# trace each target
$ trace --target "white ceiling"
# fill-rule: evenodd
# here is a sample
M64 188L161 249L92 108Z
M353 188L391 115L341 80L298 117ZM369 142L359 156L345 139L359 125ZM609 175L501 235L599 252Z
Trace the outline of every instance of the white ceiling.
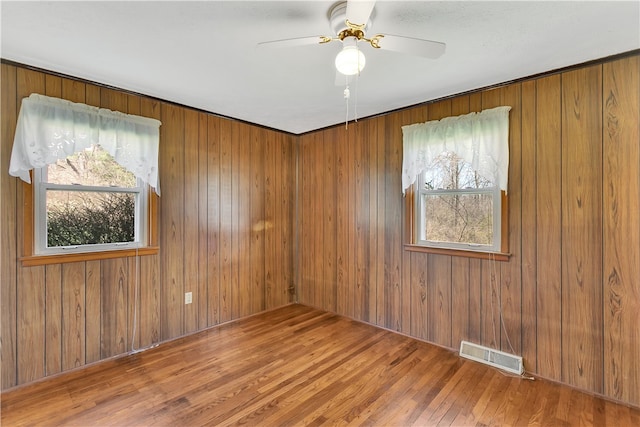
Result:
M335 85L334 57L341 48L339 43L278 49L256 49L257 42L304 36L332 35L327 13L335 1L221 1L21 2L1 1L1 56L5 59L144 94L249 122L297 134L344 122L347 113L342 87ZM432 60L364 47L367 63L357 83L352 83L349 118L364 117L640 48L640 2L636 1L599 1L488 2L482 1L377 1L372 26L366 34L386 33L446 42L447 50L441 58Z

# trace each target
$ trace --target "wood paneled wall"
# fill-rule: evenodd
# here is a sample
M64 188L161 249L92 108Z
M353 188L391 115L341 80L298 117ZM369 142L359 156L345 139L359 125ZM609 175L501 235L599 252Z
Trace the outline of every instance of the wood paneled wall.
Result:
M21 268L23 184L1 173L2 388L6 388L126 352L142 347L290 302L289 288L295 281L299 301L455 349L462 338L524 356L527 371L640 407L640 140L639 131L640 57L636 55L433 103L382 116L295 137L157 101L9 65L2 64L2 120L1 167L7 171L20 98L36 92L161 119L160 251L159 255ZM506 262L412 252L404 249L404 205L400 185L402 154L401 126L499 106L512 105L510 126L509 236L510 260ZM193 292L193 305L182 304L186 291Z
M1 297L2 389L7 388L167 340L224 322L289 303L292 299L295 200L295 137L143 97L2 63L1 185ZM22 182L7 174L16 121L21 99L35 92L161 120L159 226L160 252L153 255L22 268L19 258L22 254L23 206ZM184 305L184 292L193 292L193 304Z
M344 126L304 135L300 138L300 210L299 301L374 324L455 349L463 339L524 356L527 371L640 407L640 138L639 133L640 57L636 55L433 103ZM512 257L506 262L413 252L403 249L404 208L401 188L402 125L479 111L501 105L510 105L509 247Z

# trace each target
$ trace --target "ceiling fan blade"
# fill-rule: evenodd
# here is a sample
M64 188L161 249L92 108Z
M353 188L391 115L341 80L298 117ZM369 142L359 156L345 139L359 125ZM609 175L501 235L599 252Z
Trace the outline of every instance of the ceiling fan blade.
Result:
M439 57L445 52L446 44L440 42L396 35L385 34L378 38L378 44L381 49L414 55L434 59Z
M327 43L332 40L330 37L324 36L310 36L306 37L301 37L288 39L276 40L257 43L257 47L278 48L284 48L317 44L322 44Z
M375 1L367 0L348 0L347 3L346 18L350 23L360 25L366 25L368 22L371 14L375 5Z

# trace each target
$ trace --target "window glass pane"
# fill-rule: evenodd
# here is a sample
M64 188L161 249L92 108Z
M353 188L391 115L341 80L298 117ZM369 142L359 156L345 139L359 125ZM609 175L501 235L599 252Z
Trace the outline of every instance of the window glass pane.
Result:
M46 196L47 228L47 246L52 247L112 243L133 242L135 238L135 194L118 192L88 192L48 190Z
M421 212L425 227L421 227L422 233L421 239L436 242L450 242L470 244L493 245L493 194L445 194L441 195L429 194L423 194L422 199L423 208Z
M128 188L136 187L137 184L135 175L119 165L111 155L98 145L95 145L88 149L72 155L64 159L59 160L54 164L48 166L47 173L47 182L57 184L74 184L90 186L112 186Z
M469 163L465 162L462 158L451 152L444 152L434 160L430 167L423 175L425 190L436 190L441 189L445 190L479 188L488 188L493 186L492 182L485 179L478 175L473 169Z

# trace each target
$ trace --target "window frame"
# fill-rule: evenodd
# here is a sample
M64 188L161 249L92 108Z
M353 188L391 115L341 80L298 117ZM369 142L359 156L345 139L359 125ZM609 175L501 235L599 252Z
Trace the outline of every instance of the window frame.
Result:
M487 252L499 252L502 250L501 243L501 193L498 187L494 185L490 187L472 188L440 189L426 189L424 185L426 180L426 172L422 172L417 181L417 196L414 203L415 209L416 227L415 232L415 243L422 246L451 249ZM488 194L492 195L493 206L492 210L493 214L492 226L493 244L487 245L446 241L433 241L419 238L423 233L427 223L421 220L423 216L421 213L424 206L424 196L454 195L479 195L482 194Z
M19 259L23 267L96 260L149 255L159 254L158 237L158 195L150 189L148 185L144 184L146 192L147 210L145 217L147 232L143 240L135 247L130 246L120 249L50 254L36 254L35 249L35 222L36 218L35 205L35 184L21 182L22 188L22 226L23 230L22 255ZM34 181L34 170L30 171L32 183Z
M34 193L34 222L35 226L34 233L34 255L56 255L66 253L86 253L115 250L138 248L147 242L147 213L148 207L147 186L140 178L136 178L136 187L128 187L93 186L81 184L60 184L48 182L49 165L34 170L32 182L36 189ZM111 193L127 193L134 194L135 200L135 208L134 241L114 243L77 245L72 246L48 247L47 242L47 212L46 208L47 194L49 190L57 191Z
M417 242L417 207L416 198L419 197L418 190L418 183L417 182L407 188L404 199L405 222L405 228L404 232L405 242L404 246L406 251L438 254L471 258L484 259L489 259L497 261L508 261L511 255L508 248L509 235L508 208L508 198L506 192L500 190L500 247L499 251L474 249L468 248L457 248L438 246L427 246Z

